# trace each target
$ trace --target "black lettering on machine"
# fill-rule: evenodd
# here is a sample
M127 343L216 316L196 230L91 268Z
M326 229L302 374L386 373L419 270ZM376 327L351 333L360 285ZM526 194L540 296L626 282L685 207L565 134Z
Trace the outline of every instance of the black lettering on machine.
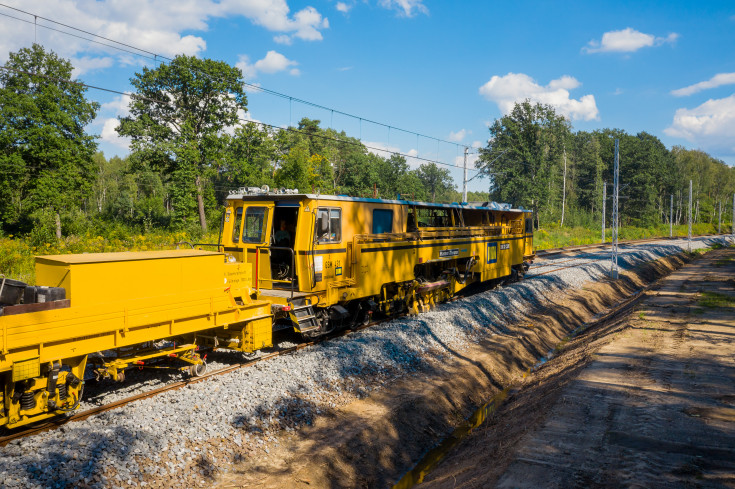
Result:
M440 250L439 253L439 257L442 258L457 256L459 255L459 250L460 249L456 248L454 249L450 249Z

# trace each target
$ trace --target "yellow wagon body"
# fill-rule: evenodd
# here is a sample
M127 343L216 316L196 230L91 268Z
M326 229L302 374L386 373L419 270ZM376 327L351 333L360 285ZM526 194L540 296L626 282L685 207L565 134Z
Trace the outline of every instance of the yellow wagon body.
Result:
M78 399L82 386L66 387L66 399L60 399L58 389L51 393L46 387L48 374L56 368L62 385L70 372L79 380L83 380L88 355L113 350L121 351L169 338L183 338L180 344L159 351L151 348L135 348L133 354L103 362L101 368L114 379L125 368L157 356L171 355L194 364L202 363L196 353L197 335L209 332L227 340L228 346L248 352L271 345L271 316L269 303L251 299L248 287L243 290L225 285L227 275L237 276L237 264L225 263L223 254L198 250L148 252L63 255L38 257L36 263L38 284L64 287L67 299L61 307L35 311L40 305L32 304L7 307L0 319L1 342L0 375L6 375L4 395L5 406L4 415L0 414L0 425L17 426L56 414L47 401L60 408ZM28 397L27 406L33 405L33 409L20 409L12 400L19 387L35 396L34 402Z

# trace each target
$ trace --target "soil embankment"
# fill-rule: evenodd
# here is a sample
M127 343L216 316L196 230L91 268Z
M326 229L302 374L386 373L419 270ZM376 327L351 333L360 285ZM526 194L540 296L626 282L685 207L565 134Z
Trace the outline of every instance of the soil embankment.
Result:
M316 418L313 425L289 434L275 434L268 450L255 450L247 454L235 470L219 482L222 487L256 487L269 488L292 487L387 487L393 484L431 448L467 418L474 409L508 386L516 384L523 379L525 372L576 328L592 319L595 315L634 293L647 284L681 266L687 258L678 254L644 265L614 281L590 282L585 288L566 295L562 294L550 304L525 316L523 321L508 324L504 332L484 339L468 349L447 355L444 363L415 375L408 375L368 397L336 408ZM498 448L485 447L488 453ZM492 458L484 462L492 465Z
M735 487L735 279L735 248L716 250L671 274L646 295L649 295L627 319L614 321L589 330L569 342L559 354L527 378L485 426L473 433L427 477L421 488L654 487Z

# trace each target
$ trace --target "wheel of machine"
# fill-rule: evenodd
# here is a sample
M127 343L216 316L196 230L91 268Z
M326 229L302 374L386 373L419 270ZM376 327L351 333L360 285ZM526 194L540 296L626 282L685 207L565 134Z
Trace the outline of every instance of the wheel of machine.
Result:
M191 365L189 368L189 372L192 377L200 377L205 374L207 370L207 366L206 362L204 362L200 364Z

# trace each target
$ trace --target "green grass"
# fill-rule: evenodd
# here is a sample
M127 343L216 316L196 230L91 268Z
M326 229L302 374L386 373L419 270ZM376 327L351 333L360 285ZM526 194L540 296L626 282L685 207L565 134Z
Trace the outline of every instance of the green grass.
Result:
M730 308L735 307L735 297L715 292L703 292L698 304L706 308Z
M537 230L534 234L534 245L537 250L579 245L593 244L601 242L601 232L599 228L594 230L582 227L564 227L553 226ZM669 236L669 225L660 225L647 228L633 227L620 227L619 234L619 240L629 240ZM708 224L694 224L692 234L710 234L716 232L716 225ZM674 237L687 237L688 229L686 225L674 226ZM606 242L610 242L612 230L606 229Z

